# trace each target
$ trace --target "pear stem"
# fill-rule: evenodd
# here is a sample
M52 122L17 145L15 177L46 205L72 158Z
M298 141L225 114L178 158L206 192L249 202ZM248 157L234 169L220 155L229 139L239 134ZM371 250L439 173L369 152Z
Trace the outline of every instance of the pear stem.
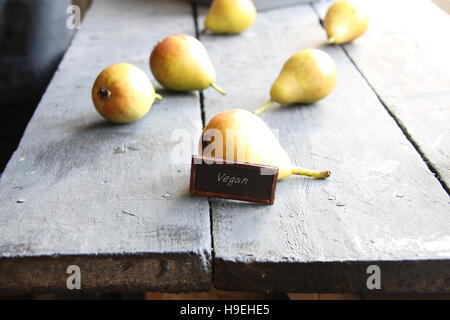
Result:
M213 88L217 91L223 95L226 95L226 92L217 85L218 84L212 83L211 86Z
M200 32L200 33L198 34L203 35L207 33L207 29L205 26Z
M271 100L270 100L268 101L259 108L253 111L254 114L259 115L262 113L275 102Z
M319 179L324 179L330 176L331 174L331 172L327 170L319 171L310 170L298 167L294 167L291 169L293 174L299 175L303 175Z
M156 93L155 94L155 99L158 100L163 100L163 98L160 94Z

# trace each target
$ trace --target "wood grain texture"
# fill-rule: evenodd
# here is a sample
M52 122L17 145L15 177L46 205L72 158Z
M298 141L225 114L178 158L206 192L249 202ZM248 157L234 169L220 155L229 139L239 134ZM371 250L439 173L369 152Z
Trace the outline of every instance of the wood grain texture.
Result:
M135 123L126 125L107 124L96 112L91 101L90 90L97 74L108 65L119 62L130 62L140 67L149 75L148 57L155 43L175 31L196 34L191 5L183 2L133 0L129 1L94 1L81 29L63 60L29 125L18 149L10 161L1 179L0 188L0 289L5 292L65 290L68 275L64 272L69 264L79 264L82 274L82 288L97 290L157 290L173 292L209 290L211 281L210 256L211 241L208 204L206 199L189 195L190 153L182 163L173 162L171 157L175 146L191 148L191 142L174 140L171 135L176 128L188 135L197 136L196 129L202 125L198 93L174 94L163 92L165 99L155 104L146 117Z
M332 176L326 180L315 180L299 177L291 177L278 183L275 204L269 207L223 200L212 200L213 234L215 261L214 285L219 288L233 290L268 290L290 292L351 292L366 291L367 267L372 264L380 265L382 272L382 288L383 292L450 291L450 206L448 195L395 123L361 75L340 47L326 46L326 38L317 16L309 4L259 13L255 26L239 36L222 36L206 35L201 37L217 69L217 81L229 94L224 98L209 90L204 91L204 108L206 121L225 109L238 108L253 110L268 99L270 87L286 59L299 50L312 47L321 48L330 54L337 63L339 76L336 89L328 97L314 105L284 107L274 106L261 116L272 129L278 130L281 143L296 164L309 168L331 170Z
M449 42L450 17L429 0L395 1L356 1L370 16L370 25L366 34L343 47L388 109L398 121L439 175L448 193L450 184L450 40ZM323 18L331 2L315 5Z

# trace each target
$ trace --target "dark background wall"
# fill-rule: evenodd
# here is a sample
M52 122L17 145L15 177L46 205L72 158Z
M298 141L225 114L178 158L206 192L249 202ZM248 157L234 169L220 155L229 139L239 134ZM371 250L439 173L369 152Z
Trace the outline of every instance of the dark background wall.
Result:
M69 16L66 12L68 6L72 4L72 0L0 0L0 107L2 111L2 123L0 127L0 172L2 172L8 160L17 147L24 130L36 107L61 58L69 45L75 31L66 28L66 21ZM86 1L82 0L83 8L86 7Z

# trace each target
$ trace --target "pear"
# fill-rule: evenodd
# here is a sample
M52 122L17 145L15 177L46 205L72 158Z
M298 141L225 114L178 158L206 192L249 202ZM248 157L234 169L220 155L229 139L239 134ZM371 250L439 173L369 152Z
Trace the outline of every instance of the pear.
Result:
M317 49L305 49L295 54L288 59L284 65L278 77L271 87L270 93L271 99L253 113L260 114L275 102L290 105L288 104L304 103L306 104L313 103L327 96L335 87L337 75L336 65L333 59L324 51Z
M217 34L238 34L249 28L254 23L257 12L252 0L214 0L205 19L205 28L203 31L209 30Z
M105 68L97 77L92 88L92 100L97 111L107 120L114 123L131 123L145 116L152 106L155 99L162 100L161 96L155 92L154 88L147 75L138 67L128 63L118 63Z
M231 109L222 112L213 117L208 123L203 131L199 146L199 153L204 156L217 159L252 163L257 164L274 166L279 169L278 179L281 180L293 174L304 175L316 178L322 179L326 178L330 175L330 171L313 171L297 167L292 164L289 157L271 130L261 118L248 111L240 109Z
M158 42L151 54L150 59L150 67L153 74L157 81L164 87L170 90L181 91L188 91L205 89L211 86L222 94L226 93L214 83L216 77L216 73L205 48L201 42L192 36L184 34L174 34Z
M331 5L326 14L324 25L330 43L335 44L341 44L349 42L362 35L368 29L368 17L358 8L351 2L347 0L338 0Z

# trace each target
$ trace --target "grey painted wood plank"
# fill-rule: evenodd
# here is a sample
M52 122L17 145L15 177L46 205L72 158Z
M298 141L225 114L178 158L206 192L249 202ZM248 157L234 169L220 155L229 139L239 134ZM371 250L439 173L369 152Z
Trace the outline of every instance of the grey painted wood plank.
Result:
M450 17L429 0L395 1L381 0L383 1L355 1L370 14L370 26L367 33L352 43L345 45L345 50L380 97L386 106L398 120L423 153L439 176L448 192L450 184L450 44L448 32L450 28ZM323 18L330 2L315 5Z
M195 34L195 28L191 5L184 2L176 2L135 0L129 1L97 0L93 4L83 24L54 77L33 117L19 146L1 177L0 192L0 291L7 292L66 290L66 269L69 264L79 264L82 274L82 288L93 290L160 290L174 292L208 290L211 282L210 250L211 245L209 209L206 199L190 197L188 189L189 182L190 154L181 164L171 159L174 146L190 148L191 143L172 139L172 134L176 128L192 136L201 125L201 115L198 94L173 94L162 92L166 99L155 104L146 117L135 123L126 125L107 124L97 113L91 102L90 90L97 74L108 65L119 62L130 62L140 67L149 75L148 59L151 50L158 40L176 31Z
M336 89L328 97L314 105L284 107L276 106L261 115L272 129L279 130L280 141L296 164L309 168L330 169L333 175L327 180L320 181L299 177L291 177L278 184L274 206L267 206L215 199L211 201L213 222L214 262L214 284L219 288L234 290L269 290L293 292L349 292L366 291L367 267L372 264L380 265L382 273L382 290L386 292L425 291L450 291L450 205L448 196L357 70L340 47L326 46L324 33L311 6L302 5L258 14L257 24L240 36L222 36L206 35L201 37L217 69L217 81L229 94L223 98L206 89L204 93L204 107L206 121L225 109L238 108L253 110L267 100L270 87L286 59L299 50L311 47L321 48L330 54L337 63L339 75Z

